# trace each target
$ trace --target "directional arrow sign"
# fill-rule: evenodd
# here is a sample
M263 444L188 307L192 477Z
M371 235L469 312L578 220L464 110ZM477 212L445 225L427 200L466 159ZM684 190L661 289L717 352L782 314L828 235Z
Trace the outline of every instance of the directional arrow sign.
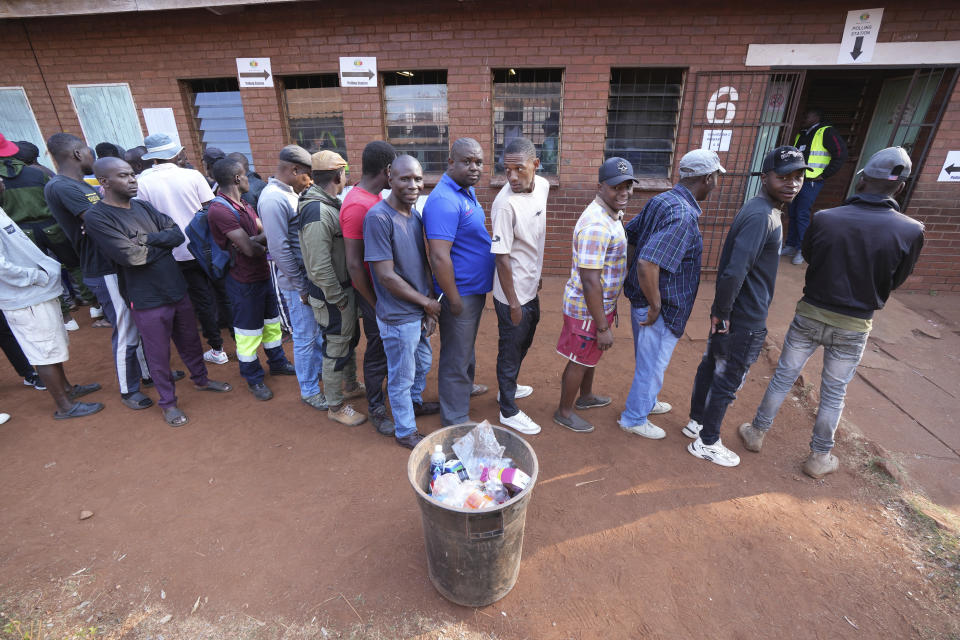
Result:
M938 182L953 182L960 183L960 151L948 151L947 156L944 161L942 169L938 177Z
M258 88L273 87L271 62L270 58L236 58L238 76L238 80L240 88Z
M862 64L871 62L881 23L883 9L877 9L857 10L848 12L841 43L838 51L837 64Z
M339 60L340 81L341 87L377 87L377 61L376 57L363 57L341 56Z
M372 79L376 75L370 70L368 69L364 71L345 71L341 73L342 77L347 78L367 78L368 80Z

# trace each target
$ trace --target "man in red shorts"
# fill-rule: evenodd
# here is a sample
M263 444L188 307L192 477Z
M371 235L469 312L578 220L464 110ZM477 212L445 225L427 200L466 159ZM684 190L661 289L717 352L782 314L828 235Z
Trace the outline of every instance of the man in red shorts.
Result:
M627 242L622 222L623 210L632 194L635 182L632 165L624 158L612 157L604 162L600 169L597 197L585 208L576 225L573 236L573 258L570 278L566 284L563 299L564 324L557 346L557 352L569 360L563 374L560 404L553 417L555 422L576 432L584 433L593 431L594 426L573 412L575 399L578 408L590 408L608 405L612 399L595 395L592 390L595 368L603 352L613 345L612 323L616 313L617 302L626 274Z

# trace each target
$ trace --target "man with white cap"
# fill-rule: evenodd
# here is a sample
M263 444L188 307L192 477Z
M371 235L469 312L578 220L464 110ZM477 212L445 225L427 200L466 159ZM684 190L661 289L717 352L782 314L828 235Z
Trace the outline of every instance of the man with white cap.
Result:
M177 158L183 149L182 145L167 134L160 133L148 136L144 141L147 151L141 158L146 161L154 160L154 166L142 172L138 178L139 190L137 198L147 202L173 219L184 233L187 226L199 210L213 199L214 195L203 175L194 169L181 168L177 163ZM224 351L218 318L217 295L213 284L187 248L190 240L186 240L172 251L187 284L189 297L200 322L203 335L210 347L204 354L204 360L216 364L225 364L228 358Z
M679 181L673 188L650 199L641 212L626 225L628 248L628 270L623 292L630 300L635 352L635 372L625 407L618 422L623 430L648 438L657 439L665 437L665 432L648 420L648 415L666 413L673 408L667 403L656 400L672 353L691 313L698 289L701 268L702 238L698 225L701 210L698 202L706 199L717 184L718 176L725 172L715 151L698 148L684 155L678 165Z
M845 397L846 386L855 374L866 344L875 311L883 307L891 292L902 284L911 273L922 248L924 227L921 223L901 213L895 197L904 190L912 165L909 155L902 147L889 147L874 154L857 177L856 192L843 206L816 212L803 239L802 256L808 263L803 294L785 338L777 368L752 422L740 426L739 433L747 450L759 452L782 402L809 358L820 346L824 347L820 399L810 446L811 452L802 467L803 473L818 479L838 469L839 461L831 452Z

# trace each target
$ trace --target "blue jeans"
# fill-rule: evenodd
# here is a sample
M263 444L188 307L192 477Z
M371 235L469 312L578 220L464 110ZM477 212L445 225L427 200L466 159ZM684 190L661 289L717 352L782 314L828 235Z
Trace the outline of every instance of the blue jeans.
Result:
M787 237L783 245L797 248L801 247L804 236L809 225L813 208L815 201L824 185L824 181L817 181L805 180L799 192L789 207L789 221Z
M830 452L834 445L834 435L843 409L846 387L855 374L867 341L868 333L840 329L806 317L795 315L786 335L776 371L770 382L753 421L755 427L763 431L768 431L786 395L790 390L806 362L819 346L824 346L823 367L821 377L820 400L810 445L812 451L818 453Z
M666 327L661 315L652 326L640 326L647 319L648 307L643 308L631 306L631 315L635 353L635 372L624 410L620 418L623 425L644 425L657 400L657 395L662 387L664 374L679 338Z
M281 289L281 293L285 302L292 331L294 364L302 398L306 398L320 393L319 379L321 375L323 358L323 337L310 305L302 302L298 292Z
M430 342L423 329L421 320L397 325L390 325L382 322L378 317L377 321L387 360L387 389L395 426L395 437L401 438L412 434L417 431L413 404L422 404L422 394L425 388L427 375L432 365L432 348Z
M727 408L736 397L736 393L742 386L749 369L756 361L763 345L768 330L762 329L736 331L735 325L728 334L715 333L709 337L706 351L696 373L691 399L690 418L703 425L700 435L703 444L712 445L719 439L720 428Z

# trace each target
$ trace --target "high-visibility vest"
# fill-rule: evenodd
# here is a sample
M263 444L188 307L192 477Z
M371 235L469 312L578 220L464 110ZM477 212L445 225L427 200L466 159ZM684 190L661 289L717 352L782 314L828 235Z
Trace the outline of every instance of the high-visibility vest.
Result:
M824 145L823 140L824 133L830 126L823 126L816 131L810 145L809 154L807 163L811 168L806 170L805 177L808 179L816 178L820 176L831 161L831 155ZM794 147L799 140L800 134L797 134L794 143Z

